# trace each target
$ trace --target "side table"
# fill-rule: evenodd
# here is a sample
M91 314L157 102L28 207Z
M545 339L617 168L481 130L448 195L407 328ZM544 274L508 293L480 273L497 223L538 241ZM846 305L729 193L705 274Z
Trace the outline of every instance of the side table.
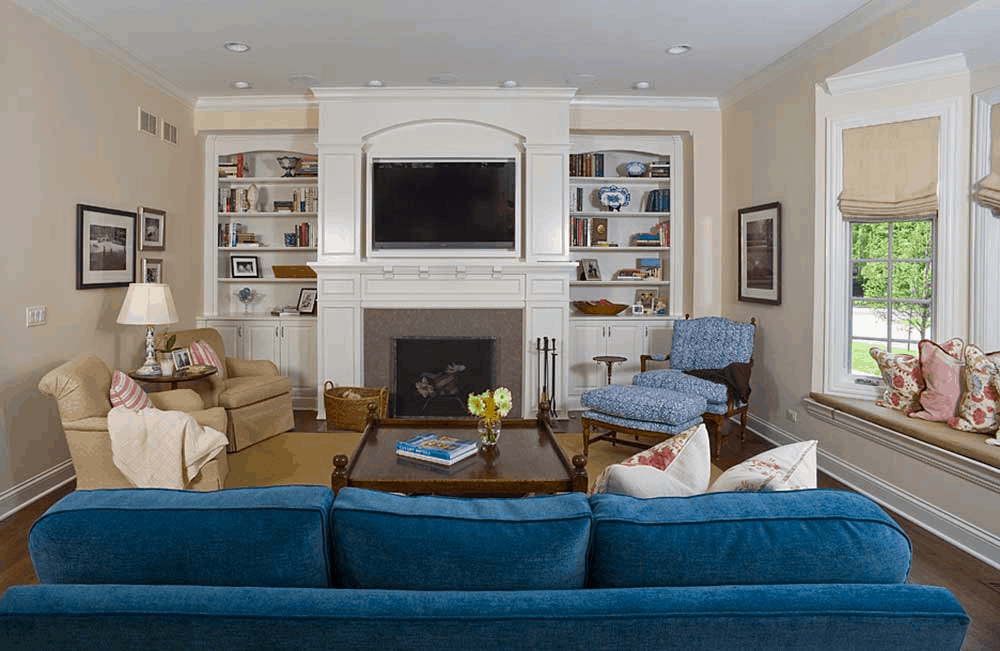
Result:
M614 363L619 363L627 361L627 358L622 356L608 355L602 355L593 357L594 362L604 362L607 366L607 375L608 385L610 385L612 381L612 368Z
M134 370L127 373L129 377L139 382L158 383L170 383L170 389L176 389L179 382L193 381L201 379L217 373L218 369L213 366L193 366L178 370L172 374L168 375L146 376L137 374Z

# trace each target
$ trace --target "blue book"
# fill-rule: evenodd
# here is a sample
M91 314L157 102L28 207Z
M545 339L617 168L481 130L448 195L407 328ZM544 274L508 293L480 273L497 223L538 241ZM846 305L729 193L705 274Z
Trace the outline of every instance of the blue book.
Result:
M446 435L429 432L425 432L396 443L396 451L398 455L423 459L449 465L476 453L478 445L473 441L465 440Z

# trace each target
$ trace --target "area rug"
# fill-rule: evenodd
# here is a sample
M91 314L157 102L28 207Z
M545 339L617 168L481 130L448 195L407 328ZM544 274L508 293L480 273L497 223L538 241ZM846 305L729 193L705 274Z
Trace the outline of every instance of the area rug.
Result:
M353 455L361 436L359 432L292 432L281 434L228 455L229 474L225 486L229 488L299 484L330 485L334 456L338 454ZM601 442L590 446L587 470L591 486L606 466L627 459L639 450L631 447ZM582 452L582 433L556 433L555 437L569 458ZM721 472L713 466L713 479Z

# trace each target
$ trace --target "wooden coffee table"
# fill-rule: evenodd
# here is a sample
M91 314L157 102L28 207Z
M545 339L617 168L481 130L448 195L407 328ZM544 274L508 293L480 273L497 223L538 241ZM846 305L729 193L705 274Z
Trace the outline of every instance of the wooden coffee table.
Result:
M570 462L554 437L550 421L540 417L536 419L505 419L495 456L482 451L449 467L395 455L395 443L423 432L442 432L459 438L478 440L476 419L370 419L354 456L335 455L331 483L335 493L347 485L390 492L485 497L513 497L536 493L587 492L586 456L576 454Z

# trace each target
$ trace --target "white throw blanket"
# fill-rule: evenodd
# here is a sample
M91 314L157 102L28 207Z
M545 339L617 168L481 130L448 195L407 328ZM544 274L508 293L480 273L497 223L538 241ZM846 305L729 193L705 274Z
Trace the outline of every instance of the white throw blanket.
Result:
M123 407L114 407L108 414L108 424L114 463L130 481L138 487L148 488L152 487L186 489L186 481L195 477L204 465L228 445L226 436L217 430L199 425L190 414L178 411L164 411L150 407L137 412Z

